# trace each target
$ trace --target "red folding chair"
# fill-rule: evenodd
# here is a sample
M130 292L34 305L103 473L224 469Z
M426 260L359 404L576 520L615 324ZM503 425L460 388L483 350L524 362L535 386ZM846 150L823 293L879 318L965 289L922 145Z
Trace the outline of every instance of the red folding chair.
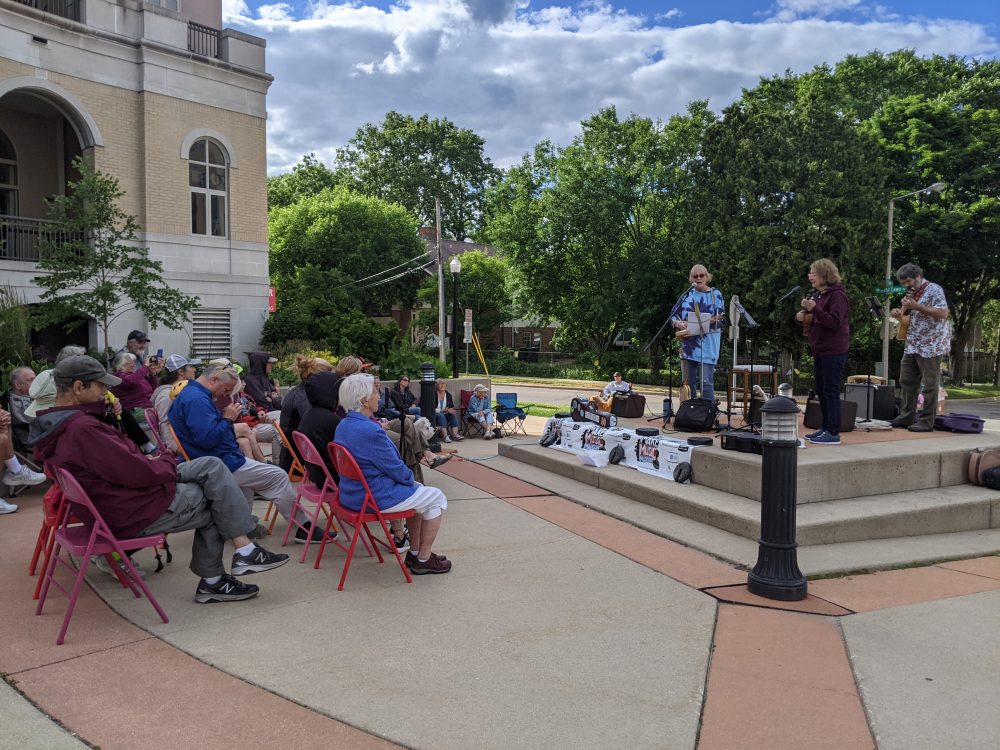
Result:
M359 482L366 493L360 511L349 510L340 504L338 492L337 500L333 508L335 517L353 527L353 532L338 590L343 590L358 539L363 529L380 563L385 561L378 546L384 546L392 551L408 583L412 583L412 578L396 546L386 521L409 518L415 514L414 510L408 510L384 514L379 508L363 474L349 450L333 441L327 445L330 457L341 479L351 479ZM385 540L377 539L372 533L367 524L375 521L379 522L385 536ZM325 537L314 567L318 568L326 541ZM327 522L329 528L332 519Z
M155 436L157 444L161 447L162 450L168 450L168 447L163 443L160 430L159 419L156 409L152 407L146 407L143 411L147 423L151 430Z
M309 529L316 528L321 511L326 515L326 528L328 533L332 526L333 510L338 491L336 484L315 447L306 435L293 430L292 437L298 452L306 462L320 466L323 470L325 477L323 485L319 487L310 480L307 473L297 485L297 494L282 541L284 547L287 543L289 535L294 527L308 532L306 525L296 519L297 511L309 514ZM299 562L304 563L309 547L312 542L312 535L309 531ZM310 513L302 502L303 500L314 505ZM335 540L330 541L346 552L346 548Z
M72 475L64 469L56 469L56 478L66 498L59 526L55 533L55 547L45 574L36 615L41 615L50 585L54 584L70 601L56 643L62 645L79 596L92 555L103 555L120 580L131 589L137 599L144 593L164 623L170 622L168 617L135 569L125 551L157 546L164 541L164 534L130 538L116 538L87 494ZM54 573L57 561L75 573L75 582L71 592L55 581ZM77 504L92 517L93 521L75 526L69 525L70 507ZM75 570L70 562L62 559L60 552L64 549L80 559L79 568ZM113 553L116 553L125 570L119 568Z

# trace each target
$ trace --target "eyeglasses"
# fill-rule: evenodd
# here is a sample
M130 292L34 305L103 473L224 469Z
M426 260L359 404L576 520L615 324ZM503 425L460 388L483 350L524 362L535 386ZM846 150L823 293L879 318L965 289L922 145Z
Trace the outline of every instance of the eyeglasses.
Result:
M699 278L706 278L708 274L692 274L692 278L696 279Z

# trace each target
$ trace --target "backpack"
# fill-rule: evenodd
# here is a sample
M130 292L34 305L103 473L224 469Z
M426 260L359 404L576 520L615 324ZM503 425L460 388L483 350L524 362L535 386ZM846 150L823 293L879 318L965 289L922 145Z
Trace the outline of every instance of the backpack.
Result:
M968 467L968 481L976 485L984 485L984 474L988 471L996 467L1000 466L1000 450L983 448L976 448L970 453Z

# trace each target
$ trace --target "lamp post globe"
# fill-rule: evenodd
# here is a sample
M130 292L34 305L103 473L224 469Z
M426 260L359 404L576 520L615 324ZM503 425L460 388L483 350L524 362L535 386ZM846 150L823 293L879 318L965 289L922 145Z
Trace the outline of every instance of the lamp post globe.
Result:
M461 269L461 261L457 255L451 258L450 267L453 283L453 303L452 326L452 360L453 378L457 379L459 376L459 362L458 330L459 308L458 296L459 280Z

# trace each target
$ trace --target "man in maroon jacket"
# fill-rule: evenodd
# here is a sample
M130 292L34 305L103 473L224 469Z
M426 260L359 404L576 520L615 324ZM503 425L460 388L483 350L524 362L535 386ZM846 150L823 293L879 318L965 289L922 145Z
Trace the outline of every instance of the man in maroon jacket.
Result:
M54 407L39 413L31 431L36 457L48 464L69 471L87 492L114 533L130 537L195 529L190 568L200 579L194 600L200 603L241 600L256 596L260 588L233 578L279 567L288 561L288 555L271 553L254 543L246 535L256 527L244 497L228 468L216 457L203 457L177 466L173 454L145 457L131 441L104 421L107 389L120 383L120 379L107 373L100 363L87 356L73 356L56 365L53 375L58 390ZM236 549L232 559L231 575L225 573L222 557L226 540L231 540Z

